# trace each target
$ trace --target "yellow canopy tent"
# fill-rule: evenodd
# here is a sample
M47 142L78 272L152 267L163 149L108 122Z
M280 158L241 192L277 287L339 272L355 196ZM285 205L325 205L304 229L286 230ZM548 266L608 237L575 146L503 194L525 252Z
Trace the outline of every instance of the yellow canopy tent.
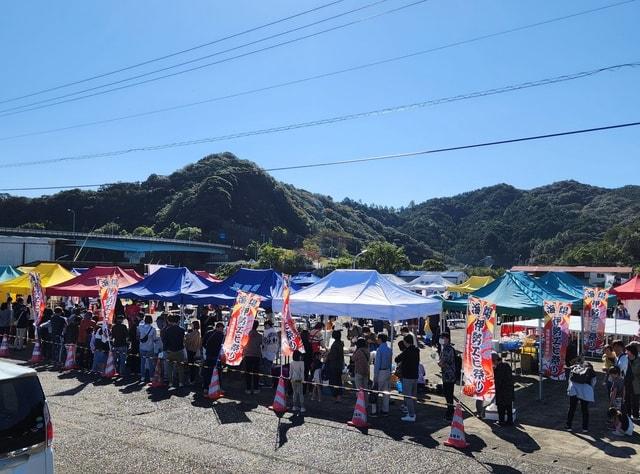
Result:
M490 276L471 276L468 280L458 285L450 286L446 290L450 292L455 292L465 294L471 293L485 286L494 281L494 278Z
M42 286L45 288L59 284L76 277L59 264L51 263L42 263L30 270L40 273ZM29 274L26 273L16 278L0 283L0 294L8 293L24 295L30 294L31 288Z

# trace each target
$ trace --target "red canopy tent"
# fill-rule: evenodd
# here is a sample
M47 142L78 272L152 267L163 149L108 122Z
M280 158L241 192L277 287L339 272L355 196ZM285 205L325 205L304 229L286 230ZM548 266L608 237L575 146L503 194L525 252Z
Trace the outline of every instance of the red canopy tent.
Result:
M624 300L631 300L640 299L640 275L636 275L628 281L621 285L610 290L610 292L616 295L619 299Z
M125 269L115 266L98 266L88 270L84 273L72 279L58 285L50 287L46 289L46 296L65 296L88 297L99 297L98 278L102 278L114 275L119 276L119 286L122 287L131 285L143 279L135 270L129 269Z
M221 282L222 280L204 270L198 270L194 271L194 273L199 276L209 281L217 283L217 282Z

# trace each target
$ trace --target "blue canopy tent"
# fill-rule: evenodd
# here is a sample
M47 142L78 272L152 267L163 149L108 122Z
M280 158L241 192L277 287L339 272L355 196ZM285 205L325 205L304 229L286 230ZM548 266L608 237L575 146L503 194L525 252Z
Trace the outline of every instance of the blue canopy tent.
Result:
M202 304L214 304L231 306L235 301L238 290L253 293L262 297L261 307L265 309L270 310L272 306L272 298L281 296L284 286L284 281L282 276L277 272L271 269L265 270L257 270L242 268L235 273L223 281L218 283L213 283L207 288L188 295L188 303L201 305Z
M321 279L320 277L316 275L311 272L300 272L293 276L292 276L290 280L292 285L296 285L299 287L303 287L311 285L315 283Z
M10 265L0 265L0 282L5 281L11 280L20 276L24 273Z
M170 302L180 304L184 304L191 303L189 296L195 292L202 291L209 289L213 284L184 267L165 267L159 269L139 282L123 288L119 289L119 297L140 300L152 300Z

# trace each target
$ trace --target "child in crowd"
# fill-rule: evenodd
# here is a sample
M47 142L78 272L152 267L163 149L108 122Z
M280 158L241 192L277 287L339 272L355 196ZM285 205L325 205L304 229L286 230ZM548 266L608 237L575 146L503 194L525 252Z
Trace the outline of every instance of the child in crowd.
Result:
M608 414L614 428L612 434L616 436L633 436L634 431L634 427L633 423L631 419L628 415L624 414L617 408L611 407L609 410Z
M607 393L611 393L611 377L607 374L609 374L609 369L616 365L616 354L614 353L611 345L607 344L604 348L604 352L602 357L603 365L604 363L603 370L605 374L605 380L603 384L607 387Z
M611 386L610 391L610 406L619 410L623 409L622 408L622 404L624 399L624 380L621 376L621 370L615 366L610 368L608 372Z
M312 391L311 400L321 401L322 367L323 365L320 352L314 353L314 358L312 362L311 369L313 386Z
M306 411L304 404L303 386L304 378L304 361L301 352L297 350L293 352L293 359L290 364L290 370L289 375L292 387L293 395L293 405L292 409L295 413L299 410L302 414Z

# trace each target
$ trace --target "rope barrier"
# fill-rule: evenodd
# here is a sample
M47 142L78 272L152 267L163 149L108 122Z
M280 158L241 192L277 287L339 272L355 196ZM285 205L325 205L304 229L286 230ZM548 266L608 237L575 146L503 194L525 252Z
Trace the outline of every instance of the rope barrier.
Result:
M395 400L405 400L410 399L421 405L434 405L448 407L447 403L437 401L430 399L427 401L422 398L386 391L378 390L367 388L361 389L366 393L387 396ZM187 361L170 361L166 358L161 358L157 356L152 357L134 353L127 352L125 356L139 359L149 359L155 362L159 359L175 365L180 365L190 368L203 368L212 369L218 365L212 366L201 363L191 363ZM221 370L277 380L281 377L279 376L257 372L248 371L227 365L222 365ZM359 388L341 385L335 385L322 382L304 381L307 386L319 386L322 388L339 389L350 392L359 392ZM464 409L471 415L477 417L476 413L468 407L454 394L454 401L459 402ZM68 343L76 345L76 351L95 353L89 347L75 343ZM41 347L45 344L65 346L66 345L63 341L57 342L50 340L40 340ZM37 339L26 337L20 338L26 343L35 343ZM77 368L73 371L79 372L92 373L93 371L82 368ZM424 384L432 391L428 393L433 393L437 390L432 384ZM63 366L63 362L50 357L50 360ZM18 339L18 335L12 335L6 334L8 338ZM283 378L290 380L287 376ZM101 352L108 353L108 351L102 351ZM41 363L34 365L44 365Z

